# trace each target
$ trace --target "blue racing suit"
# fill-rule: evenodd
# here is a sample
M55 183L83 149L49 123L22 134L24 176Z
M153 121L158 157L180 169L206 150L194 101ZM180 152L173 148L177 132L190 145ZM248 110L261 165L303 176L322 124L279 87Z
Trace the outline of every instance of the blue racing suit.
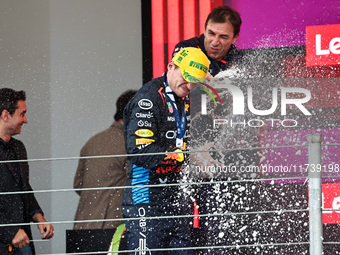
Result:
M195 47L199 48L203 51L210 61L209 72L212 76L216 76L219 72L224 71L236 65L243 66L245 60L243 52L238 50L235 45L231 45L226 55L219 61L209 57L204 47L204 33L199 37L194 37L180 42L174 47L173 56L184 47ZM199 217L200 227L193 232L196 237L193 240L193 246L216 246L221 245L216 237L219 235L221 227L221 217L217 220L211 221L211 219L207 217ZM195 186L194 191L192 195L195 199L198 205L200 214L203 215L212 213L212 208L217 209L221 207L219 201L211 198L216 197L216 187L212 184L207 185L199 185ZM221 250L217 249L204 250L204 254L221 254ZM195 137L193 140L197 141L206 139L204 137ZM195 117L196 112L192 109L191 115ZM208 178L200 181L212 181ZM197 123L195 126L201 127ZM222 243L223 245L227 245L227 243ZM205 128L204 124L201 128ZM204 132L200 132L201 136ZM210 132L208 129L207 134ZM205 140L211 140L210 138ZM215 134L209 134L212 135L217 135Z
M122 207L126 228L127 245L129 250L135 250L134 254L193 254L191 250L179 250L151 252L148 249L191 247L188 218L176 218L171 216L183 215L184 211L181 207L183 200L181 189L178 185L172 186L168 184L178 183L181 178L182 166L185 161L186 155L182 153L174 154L165 154L165 152L172 152L180 149L176 147L176 122L173 111L173 107L165 91L166 77L165 75L149 82L142 87L124 109L124 134L127 154L160 153L156 155L140 155L128 157L129 163L127 186L137 186L130 188L125 188ZM187 143L190 118L189 109L189 97L180 98L175 95L175 100L179 114L186 116L184 143ZM152 188L148 185L164 185ZM156 219L147 219L147 217L159 217ZM164 216L171 218L158 218ZM139 218L134 220L128 218Z

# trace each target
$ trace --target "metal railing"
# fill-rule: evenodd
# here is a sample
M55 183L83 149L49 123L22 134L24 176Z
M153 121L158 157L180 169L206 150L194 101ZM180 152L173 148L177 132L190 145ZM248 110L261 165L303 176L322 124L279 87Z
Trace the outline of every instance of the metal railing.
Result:
M167 248L153 249L149 251L156 251L181 250L190 249L194 250L242 248L259 247L267 247L301 245L309 245L310 249L310 255L319 255L323 254L323 245L335 245L340 244L340 242L323 242L322 205L322 177L322 171L317 171L315 165L321 165L322 137L319 133L307 135L308 147L308 177L309 199L309 209L295 209L287 210L283 208L279 210L263 211L253 211L220 213L204 214L199 215L198 217L223 216L232 216L258 214L282 214L304 212L309 211L309 242L272 243L274 242L248 244L228 245L199 247L177 248L165 249ZM257 182L263 182L276 180L275 178L264 178L260 179L248 179L238 180L199 182L195 182L168 184L148 185L150 187L178 186L183 185L195 185L193 184L206 185L224 183ZM165 153L146 153L148 154L122 155L112 155L85 157L54 158L44 159L38 159L24 160L30 162L41 161L72 160L84 158L97 158L110 157L135 156L161 154ZM75 189L42 190L34 191L30 193L43 193L66 192L81 190L119 189L132 188L132 186L122 186L118 187L105 187L97 188ZM51 224L59 224L91 222L139 220L139 218L123 218L119 219L99 219L76 221L52 221ZM144 217L146 219L179 218L192 218L198 215L174 215L170 216ZM119 253L123 254L130 251L99 252L61 253L56 254L102 254ZM298 145L296 146L291 146L239 148L236 150L244 149L263 149L289 147L299 147L307 145ZM18 226L27 225L36 225L39 223L18 223L16 224L0 224L0 227ZM0 192L1 195L19 194L28 193L26 190L25 192ZM0 163L23 162L23 160L18 161L0 161ZM199 153L208 151L189 151L183 153ZM326 144L326 146L339 146L340 144ZM306 177L293 177L293 179L306 179ZM292 177L286 178L278 178L277 180L288 179L292 179ZM340 176L332 176L332 178L340 178ZM337 211L332 209L324 209L327 210ZM230 149L230 151L237 149Z

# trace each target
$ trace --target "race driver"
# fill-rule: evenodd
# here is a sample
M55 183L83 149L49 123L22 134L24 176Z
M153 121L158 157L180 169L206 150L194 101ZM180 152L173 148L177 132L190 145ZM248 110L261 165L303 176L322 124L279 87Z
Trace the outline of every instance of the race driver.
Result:
M122 206L123 214L125 221L128 250L134 250L130 254L173 254L190 255L194 253L189 249L180 250L184 247L191 247L189 232L189 218L177 218L172 216L183 215L180 204L183 204L181 190L177 184L181 178L181 173L187 154L181 152L187 149L188 130L190 121L190 106L189 95L200 83L204 83L209 67L209 60L199 48L189 47L179 51L167 65L167 72L162 76L147 83L140 89L126 107L124 113L124 133L127 154L138 154L129 157L129 165L127 185L133 188L125 188ZM157 251L150 251L150 249L162 249Z

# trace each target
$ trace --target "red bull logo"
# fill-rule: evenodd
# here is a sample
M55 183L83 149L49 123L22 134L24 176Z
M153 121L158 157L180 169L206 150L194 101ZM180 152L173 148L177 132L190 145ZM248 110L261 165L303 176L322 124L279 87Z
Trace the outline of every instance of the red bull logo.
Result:
M182 150L178 149L175 150L175 151L171 153L167 153L167 156L163 159L166 160L176 160L180 162L184 161L184 153L183 155ZM176 152L182 152L180 153L174 153Z

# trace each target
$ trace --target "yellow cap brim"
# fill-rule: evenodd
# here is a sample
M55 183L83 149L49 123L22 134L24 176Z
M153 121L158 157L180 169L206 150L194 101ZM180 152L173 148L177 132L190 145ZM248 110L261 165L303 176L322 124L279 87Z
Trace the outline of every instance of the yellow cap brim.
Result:
M199 84L200 83L204 83L205 85L206 81L205 77L202 77L201 75L190 72L185 71L187 70L181 69L181 72L183 77L186 81L191 83L195 83Z

